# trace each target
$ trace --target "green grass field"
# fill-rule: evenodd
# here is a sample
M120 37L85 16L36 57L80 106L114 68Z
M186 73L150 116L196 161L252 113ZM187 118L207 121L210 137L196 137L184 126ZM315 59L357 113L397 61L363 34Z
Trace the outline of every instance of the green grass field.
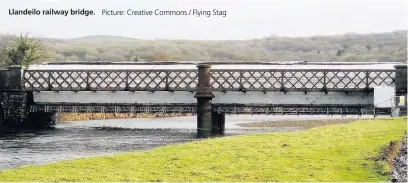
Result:
M205 140L175 145L160 147L150 151L125 153L109 156L72 160L44 165L32 166L26 166L16 169L4 170L0 172L0 181L4 182L17 181L104 181L116 182L127 181L147 181L151 182L162 181L222 181L226 182L239 181L362 181L389 181L391 176L387 174L391 169L387 162L374 157L379 157L383 152L382 148L388 145L390 141L401 140L406 130L406 118L367 120L353 122L348 124L341 124L319 127L297 132L282 132L235 136Z

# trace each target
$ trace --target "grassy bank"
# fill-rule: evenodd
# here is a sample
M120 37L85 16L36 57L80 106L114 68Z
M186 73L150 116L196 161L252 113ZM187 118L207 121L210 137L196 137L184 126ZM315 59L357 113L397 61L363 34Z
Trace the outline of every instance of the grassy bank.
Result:
M303 119L296 120L292 120L274 121L260 122L242 123L238 124L238 126L245 127L304 127L308 128L322 126L337 124L347 124L357 120L359 119L352 119L346 118L348 119L328 119L308 120L301 120ZM363 120L365 119L360 119Z
M8 170L0 171L0 181L109 181L113 182L126 181L260 181L264 182L273 181L390 181L389 173L390 167L383 153L383 148L388 145L390 141L401 140L406 130L406 118L355 121L348 124L341 124L318 127L303 131L293 132L281 132L225 137L157 148L151 151L124 153L116 155L73 160L38 166L29 166Z
M154 114L140 113L136 114L130 113L59 113L58 116L58 121L71 121L88 120L92 120L113 119L117 119L136 118L145 118L166 117L187 116L187 114Z

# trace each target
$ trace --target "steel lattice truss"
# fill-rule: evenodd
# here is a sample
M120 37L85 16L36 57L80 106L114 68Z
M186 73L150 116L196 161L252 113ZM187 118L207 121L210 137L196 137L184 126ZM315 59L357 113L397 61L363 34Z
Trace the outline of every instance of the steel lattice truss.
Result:
M193 90L197 87L198 77L196 70L170 70L166 71L160 70L134 71L118 71L70 70L46 71L40 71L26 70L24 73L24 86L26 90L38 90L67 91L163 91L170 90L174 91L181 90Z
M339 115L359 115L374 114L374 106L341 106L337 105L323 106L307 106L285 105L278 106L274 105L255 105L233 104L219 104L217 105L213 105L212 109L215 112L230 114L264 114L271 115L288 114L299 115L303 114L328 115L338 114ZM162 113L160 114L169 113L183 113L196 114L197 108L195 104L136 104L132 105L112 104L108 104L104 105L100 104L85 104L81 105L77 104L55 104L37 104L30 106L30 112L55 112L78 113ZM388 114L389 113L386 109L384 113Z
M335 70L331 69L329 70L211 70L211 84L214 91L292 91L346 91L365 90L379 86L393 86L395 75L395 70ZM198 74L197 70L24 70L24 88L28 91L195 91L197 86L198 78Z

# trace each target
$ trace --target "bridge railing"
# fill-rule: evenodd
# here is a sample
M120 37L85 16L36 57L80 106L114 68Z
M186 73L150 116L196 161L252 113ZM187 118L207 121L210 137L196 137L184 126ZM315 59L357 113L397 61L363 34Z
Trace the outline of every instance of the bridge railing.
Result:
M197 70L57 70L53 71L45 70L28 70L24 72L24 86L26 90L53 91L176 91L195 90L198 80L198 75Z
M395 74L395 70L336 70L332 69L301 70L297 69L287 70L261 70L212 70L211 79L213 90L226 91L277 91L281 90L288 91L320 91L325 90L330 91L343 90L361 90L373 88L377 86L389 86L393 85Z
M267 69L263 70L259 69L212 69L210 72L211 76L210 81L213 91L322 91L347 91L364 90L379 86L393 86L395 75L395 70L361 70L351 69L347 70L325 69L310 69L306 70L294 69ZM196 91L198 80L198 71L195 69L188 70L184 69L172 69L170 70L25 70L23 73L23 88L27 91Z

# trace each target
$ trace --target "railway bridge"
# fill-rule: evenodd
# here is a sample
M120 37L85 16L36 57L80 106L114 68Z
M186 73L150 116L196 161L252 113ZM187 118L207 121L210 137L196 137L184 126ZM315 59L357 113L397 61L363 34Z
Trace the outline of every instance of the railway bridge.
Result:
M26 68L19 66L11 66L4 70L0 70L0 128L5 126L13 128L42 127L52 126L55 122L55 114L59 112L91 113L191 113L197 116L197 133L205 136L213 133L224 132L225 114L295 114L335 115L390 114L396 109L406 112L407 80L407 65L403 63L347 63L333 62L329 63L315 62L210 62L203 63L195 62L159 62L137 63L93 62L64 62L62 63L47 63Z

